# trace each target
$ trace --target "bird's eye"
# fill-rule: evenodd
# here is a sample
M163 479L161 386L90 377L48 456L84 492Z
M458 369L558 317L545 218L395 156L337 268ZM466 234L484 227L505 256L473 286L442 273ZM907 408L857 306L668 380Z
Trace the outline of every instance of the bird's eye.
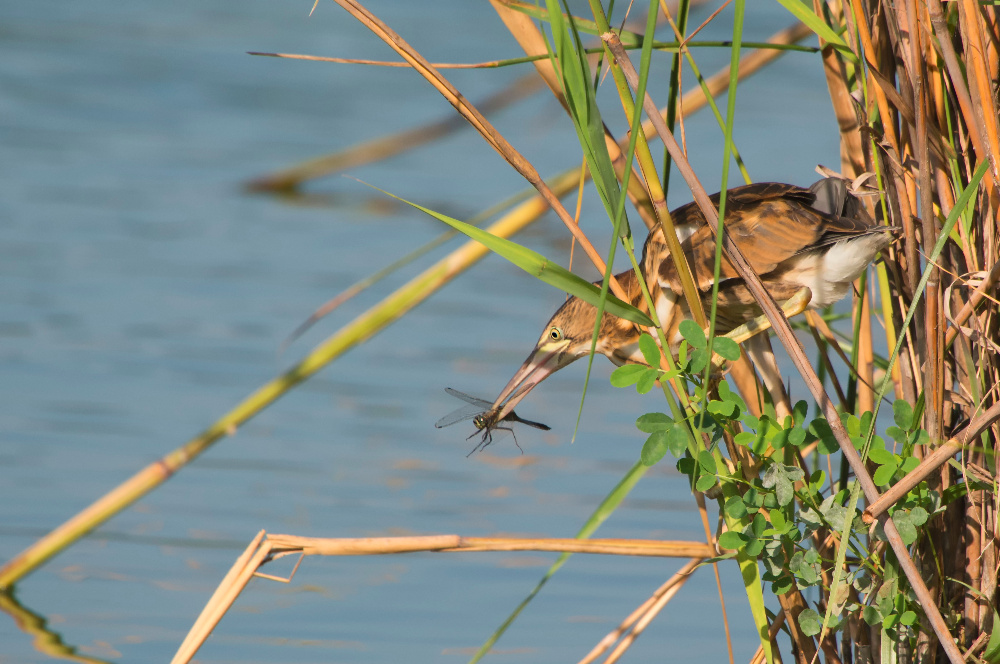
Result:
M559 341L563 339L563 332L557 327L552 327L548 334L549 338L554 341Z

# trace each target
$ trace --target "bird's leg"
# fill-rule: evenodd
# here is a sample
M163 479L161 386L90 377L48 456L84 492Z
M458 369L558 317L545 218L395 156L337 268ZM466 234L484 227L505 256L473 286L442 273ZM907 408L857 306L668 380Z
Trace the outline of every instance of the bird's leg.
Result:
M744 349L759 373L763 384L775 408L775 412L779 422L784 422L786 416L791 415L790 401L784 386L768 336L764 334L759 334L748 339L744 344Z
M765 388L771 395L779 421L783 421L786 415L790 414L789 400L780 376L772 350L766 336L758 336L772 326L766 315L761 315L723 335L741 344L745 344L745 350L759 371ZM807 308L811 297L811 291L807 288L802 288L782 305L783 314L789 318L802 312ZM715 355L712 363L724 364L725 360Z
M758 334L771 328L771 324L766 315L763 314L723 335L740 344ZM781 305L786 318L790 318L806 310L811 299L811 292L809 288L804 287Z

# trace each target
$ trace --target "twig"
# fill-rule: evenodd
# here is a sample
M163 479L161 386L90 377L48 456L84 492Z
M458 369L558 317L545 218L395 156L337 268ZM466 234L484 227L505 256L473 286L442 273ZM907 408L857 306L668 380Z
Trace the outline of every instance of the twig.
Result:
M864 522L870 524L880 517L883 513L950 458L972 442L984 431L1000 418L1000 401L986 411L959 434L943 444L879 498L868 506L861 516Z

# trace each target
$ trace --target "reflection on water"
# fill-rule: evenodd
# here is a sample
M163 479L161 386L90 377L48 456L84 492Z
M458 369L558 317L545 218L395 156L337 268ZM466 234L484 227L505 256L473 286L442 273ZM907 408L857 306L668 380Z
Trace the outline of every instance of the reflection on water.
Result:
M311 311L345 287L443 232L438 223L386 201L377 202L354 180L335 178L311 185L300 200L244 194L249 178L383 133L443 117L450 108L411 72L251 58L244 51L267 50L385 59L386 48L337 9L254 0L235 5L217 0L115 3L98 0L49 12L32 2L6 6L2 43L4 177L0 179L0 392L0 556L6 560L158 456L183 443L314 344L407 278L397 275L343 306L277 360L278 344ZM452 406L443 386L495 395L534 342L538 326L562 298L494 257L295 391L149 496L19 584L16 597L28 610L0 620L0 642L10 661L47 662L68 653L116 661L164 661L174 650L235 557L257 530L340 537L417 533L572 535L636 459L642 442L633 420L658 404L608 387L609 363L598 360L576 443L571 445L584 369L552 376L518 409L553 428L517 436L524 451L500 442L467 460L464 436L432 426ZM201 653L201 661L398 661L460 659L481 643L533 586L550 555L419 555L309 561L291 586L254 581ZM499 661L565 660L593 642L681 565L679 561L623 560L576 556L499 645ZM817 61L795 54L741 88L738 110L746 123L735 139L756 178L810 183L815 162L837 163L836 136L816 133L816 117L828 113ZM351 173L400 195L467 219L525 186L471 131L440 144ZM388 0L371 7L434 60L481 61L514 54L517 47L486 4L456 1L433 6ZM702 525L688 505L686 484L667 465L652 472L600 532L601 536L698 539ZM702 574L683 590L684 610L669 610L638 644L636 657L697 647L705 659L723 656L712 579ZM547 175L578 163L573 134L553 101L541 95L499 115L497 125ZM707 183L717 176L721 139L708 116L688 119L686 137ZM524 71L448 72L470 98L484 95ZM561 261L567 256L563 231L549 223L524 233L522 241ZM731 612L742 659L756 646L739 603L740 579L729 572ZM748 34L759 39L787 20L776 5L749 16ZM763 127L778 127L800 153L776 155ZM586 202L596 245L606 241L599 204L592 195ZM702 69L728 61L728 53L705 53ZM33 644L38 641L72 644L58 653ZM434 39L445 16L450 39ZM789 78L799 82L787 98L780 92Z

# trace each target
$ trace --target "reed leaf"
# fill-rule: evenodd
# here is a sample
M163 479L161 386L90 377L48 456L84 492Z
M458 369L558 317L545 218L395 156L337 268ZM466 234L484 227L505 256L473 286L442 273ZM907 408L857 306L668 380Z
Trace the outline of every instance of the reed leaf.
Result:
M373 187L389 196L407 204L452 227L542 281L595 306L600 305L602 294L606 296L605 309L608 313L643 326L653 325L653 321L639 309L607 293L592 283L587 281L533 250L474 226L429 209L418 204L394 195L377 187Z

